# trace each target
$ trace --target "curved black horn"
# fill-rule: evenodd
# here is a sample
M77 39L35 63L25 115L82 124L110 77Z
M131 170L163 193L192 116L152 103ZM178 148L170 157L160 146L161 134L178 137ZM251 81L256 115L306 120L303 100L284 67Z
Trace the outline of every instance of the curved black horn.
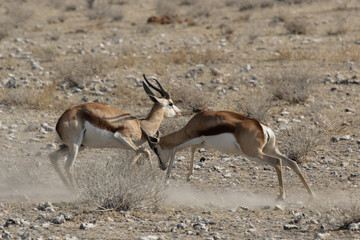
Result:
M156 82L159 87L160 88L155 87L154 85L149 82L144 73L143 76L148 85L161 94L161 96L167 99L170 99L170 95L162 86L157 79L153 78Z
M155 97L154 93L153 93L149 87L148 87L146 83L142 81L143 87L146 93L151 96Z

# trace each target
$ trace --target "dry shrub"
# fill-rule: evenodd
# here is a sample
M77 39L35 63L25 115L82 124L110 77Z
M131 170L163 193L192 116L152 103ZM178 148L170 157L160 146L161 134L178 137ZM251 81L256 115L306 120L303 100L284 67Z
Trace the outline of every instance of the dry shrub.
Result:
M271 107L271 103L272 103L271 97L268 92L264 90L260 90L260 91L252 93L250 97L241 99L237 111L243 114L248 117L253 118L265 123L269 120L269 111Z
M349 195L341 193L343 195L340 202L334 203L327 197L325 201L321 202L321 207L326 205L330 203L331 205L330 209L326 211L326 217L323 223L329 226L329 230L334 231L339 231L350 230L349 228L350 224L355 223L355 224L360 222L360 204L357 194L356 196L357 191L352 191ZM354 231L355 236L357 231ZM336 197L339 198L338 194Z
M281 151L291 159L299 163L305 163L308 156L312 154L315 150L318 145L322 142L324 136L323 134L323 130L316 127L316 126L308 124L302 124L294 126L284 129L279 135L279 139L281 140L281 144L279 144Z
M281 72L278 76L272 75L268 77L269 82L267 83L269 84L268 88L272 95L274 99L283 100L288 102L291 104L301 103L305 102L308 98L311 92L312 87L312 83L309 71L306 69L302 70L292 69L293 70L288 70Z
M327 34L328 36L332 36L345 35L349 30L349 26L345 24L343 24L338 26L334 29L331 29L327 30Z
M123 55L118 57L116 65L118 67L132 67L141 62L142 64L147 66L152 69L157 69L157 71L161 72L161 69L166 69L166 66L187 64L194 65L200 64L204 65L224 63L228 63L230 59L229 55L220 49L212 49L208 48L202 49L203 48L197 49L184 46L169 52L163 53L158 53L154 52L149 54L150 58L145 57L141 55L132 54L131 51L123 51Z
M78 87L86 83L88 80L96 75L102 75L108 72L107 71L115 66L115 63L114 63L103 55L87 55L79 59L73 60L60 60L61 62L57 64L58 68L57 71L60 82L65 82L71 87Z
M335 51L333 52L324 52L323 55L327 60L331 60L336 62L340 62L351 61L356 62L360 61L360 46L358 45L352 44L348 44L340 48L335 49Z
M157 0L155 8L156 12L158 15L159 16L172 16L177 15L177 11L178 7L176 5L176 1L158 0Z
M291 5L294 4L301 4L310 2L313 0L278 0L276 1Z
M189 48L185 46L184 47L174 50L172 53L168 54L167 58L163 61L168 62L170 56L170 61L176 64L192 63L195 64L205 64L203 65L210 64L225 63L229 61L229 56L219 49L210 49L212 48L200 49Z
M49 107L57 107L58 101L55 100L55 93L56 89L54 85L44 87L43 89L38 89L34 87L23 88L9 89L3 89L0 93L0 103L11 106L18 106L31 108L36 109L49 109Z
M310 122L292 123L286 128L281 129L278 134L279 136L278 140L281 141L280 148L290 158L300 163L304 163L307 161L307 157L313 155L317 147L328 144L329 139L333 136L343 132L347 127L342 125L342 120L334 120L331 112L327 112L322 103L315 103L308 107L307 107L304 115L311 117ZM348 131L352 132L355 130L349 127Z
M132 166L130 159L123 157L117 161L111 161L106 164L92 164L87 164L77 169L75 177L78 191L78 199L82 202L90 202L102 210L126 210L143 205L150 207L156 206L164 197L164 187L165 189L164 175L160 172L146 164Z
M124 54L120 56L119 55L116 61L116 67L118 68L131 67L135 66L136 63L138 63L141 57L137 55L133 54Z
M39 47L35 47L32 51L34 57L41 62L51 62L55 60L59 55L59 53L56 49L56 48L48 46L43 47L37 46Z
M167 118L161 125L159 129L160 135L161 136L172 133L173 132L182 128L186 125L189 120L189 117L182 114L182 116L180 116L172 118ZM182 108L181 110L183 110Z
M91 8L88 9L87 16L90 20L104 20L107 18L112 20L113 21L121 21L123 18L123 13L120 7L120 6L111 5L106 1L96 1L95 7Z
M216 9L218 6L213 5L215 4L211 4L211 2L207 4L203 4L203 2L201 1L195 1L192 8L191 8L189 13L187 14L191 17L196 19L197 18L205 17L208 18L212 15L211 14L212 9Z
M300 49L296 49L296 50L289 47L284 47L280 49L279 49L277 53L277 55L271 57L271 60L276 61L286 61L311 60L315 60L316 56L317 56L316 52L313 52L316 50Z
M4 4L4 8L6 9L6 13L4 14L0 14L0 40L8 36L12 30L13 29L21 25L27 21L33 14L33 10L27 6L21 1L16 0L14 1L9 1L5 3Z
M12 28L13 24L12 20L9 16L1 15L0 16L0 41L8 36L10 31Z
M172 98L175 103L180 109L182 112L182 114L191 114L198 111L202 109L206 109L208 105L208 100L205 92L203 92L195 87L186 86L180 87L173 87L170 85L168 89L172 96Z
M350 204L345 206L339 207L336 209L331 209L336 213L335 217L339 219L336 224L332 223L332 225L336 225L334 230L349 230L350 224L355 223L355 224L360 222L360 209L359 200L357 199L350 199Z
M256 8L257 4L256 1L248 0L250 1L241 1L239 8L239 11L245 11L250 10Z
M266 8L273 7L274 3L274 1L272 0L245 0L241 1L231 0L227 0L224 4L228 7L236 7L240 10L238 11L245 11L253 9L260 7L261 8Z
M16 1L10 1L5 4L5 8L7 9L7 13L10 18L11 18L12 22L14 25L14 27L16 27L26 22L30 19L34 12L29 6L27 6L26 2L18 0L14 0Z
M295 17L297 18L289 19L285 19L285 24L284 26L287 31L291 34L308 34L310 30L309 25L310 27L308 20L305 18L307 17Z

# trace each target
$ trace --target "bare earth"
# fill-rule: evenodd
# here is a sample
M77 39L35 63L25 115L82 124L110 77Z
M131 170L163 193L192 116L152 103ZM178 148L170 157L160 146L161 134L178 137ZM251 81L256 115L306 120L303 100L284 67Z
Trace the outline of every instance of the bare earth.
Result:
M147 1L131 0L95 1L94 10L89 10L86 1L21 1L5 0L0 3L0 238L9 239L360 239L360 226L350 229L349 224L355 225L360 222L360 120L360 2L348 0L290 1L216 1ZM286 202L276 202L278 184L275 169L254 163L239 155L229 155L207 149L196 152L194 176L191 182L185 181L190 155L188 150L179 152L166 193L166 198L155 207L140 206L128 211L100 211L93 205L84 206L65 188L49 162L48 154L57 148L54 129L57 120L65 109L86 101L97 101L129 112L139 117L145 117L152 104L139 84L143 73L157 77L171 93L176 105L183 111L183 115L175 119L165 119L160 133L168 133L183 126L194 114L192 110L198 108L243 112L249 106L253 106L250 111L259 112L267 102L263 100L272 94L270 80L285 71L308 75L311 88L306 100L295 103L285 100L273 99L263 119L279 137L279 148L286 153L285 130L292 132L299 124L308 124L323 132L320 142L311 148L305 161L300 164L303 173L317 196L315 200L309 202L307 193L297 176L289 168L284 171ZM86 163L105 163L121 159L125 151L109 149L87 149L80 153L75 163L74 174ZM291 33L285 25L293 21L300 23L295 29L307 28L304 34ZM164 15L170 16L170 24L147 23L148 17L155 16L158 21ZM38 207L41 202L50 202L54 207L46 210ZM53 218L66 215L64 223L54 223ZM92 60L79 67L81 60L92 55ZM65 75L74 75L72 83ZM298 132L292 137L300 137L303 132ZM101 67L93 72L87 68ZM89 224L83 229L79 226L83 223Z

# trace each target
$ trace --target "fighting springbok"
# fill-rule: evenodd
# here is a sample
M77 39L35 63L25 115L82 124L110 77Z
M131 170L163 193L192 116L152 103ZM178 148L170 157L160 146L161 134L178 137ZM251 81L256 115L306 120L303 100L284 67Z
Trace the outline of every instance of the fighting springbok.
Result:
M279 151L277 146L277 142L275 135L271 129L258 121L254 119L246 117L238 113L227 111L207 111L203 110L198 113L181 129L167 135L156 138L147 136L149 144L159 158L159 165L162 170L168 168L167 175L168 179L173 165L175 155L177 151L191 146L191 160L187 180L189 181L193 172L194 153L197 147L202 147L215 149L225 153L230 153L235 154L242 153L250 160L260 163L267 164L275 168L277 173L280 189L279 200L285 200L285 194L282 170L282 164L289 167L298 175L309 194L313 197L314 195L311 189L300 170L296 162L288 158ZM171 159L168 167L170 155Z
M158 88L150 83L144 74L143 76L146 82L143 82L143 87L148 96L154 103L148 116L144 119L139 119L126 112L98 103L86 103L67 109L59 119L56 125L56 130L58 138L63 144L60 149L50 154L50 159L54 168L65 185L71 188L75 185L72 174L72 167L81 146L93 148L118 148L135 151L136 155L132 162L136 162L140 156L141 153L145 153L148 157L151 165L151 158L149 150L140 146L148 139L144 135L153 135L157 132L164 117L172 117L180 114L180 110L175 106L169 94L155 78ZM58 160L66 156L67 154L67 159L64 167L68 180L59 167ZM162 97L156 97L148 86L160 93Z

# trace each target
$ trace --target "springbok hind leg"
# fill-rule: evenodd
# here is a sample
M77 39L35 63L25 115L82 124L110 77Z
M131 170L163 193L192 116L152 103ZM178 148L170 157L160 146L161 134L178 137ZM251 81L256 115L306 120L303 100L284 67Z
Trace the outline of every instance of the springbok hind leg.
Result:
M274 158L270 156L266 155L263 156L264 163L266 163L274 167L276 171L278 177L279 187L279 195L276 200L279 201L284 201L285 199L285 191L283 177L282 166L282 162L280 159Z
M66 145L62 145L60 149L54 152L49 155L50 161L55 170L61 179L64 184L68 187L71 185L69 183L65 176L61 170L59 166L59 160L67 155L69 151L69 149Z
M187 176L187 181L190 181L192 177L193 171L194 155L197 147L196 146L192 146L191 149L191 158L189 166L189 170Z
M74 179L72 173L72 167L75 160L77 156L79 150L79 146L76 144L74 144L69 146L69 152L67 160L66 160L64 168L70 183L70 185L67 185L71 188L74 188L75 184L74 183Z
M310 195L311 200L312 199L315 198L315 195L308 184L300 169L298 165L295 161L290 159L285 156L281 156L281 158L283 162L284 166L288 166L289 167L298 175L302 182L304 186L307 190Z

